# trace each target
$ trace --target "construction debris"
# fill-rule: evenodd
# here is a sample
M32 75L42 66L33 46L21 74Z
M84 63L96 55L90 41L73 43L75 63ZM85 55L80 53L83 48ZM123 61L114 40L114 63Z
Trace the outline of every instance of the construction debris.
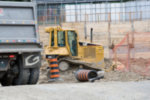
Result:
M98 80L104 77L104 74L102 74L103 72L103 70L101 74L101 71L98 72L94 70L93 70L79 69L79 70L75 72L75 76L78 81L83 82L89 81L90 82L95 82L93 81Z

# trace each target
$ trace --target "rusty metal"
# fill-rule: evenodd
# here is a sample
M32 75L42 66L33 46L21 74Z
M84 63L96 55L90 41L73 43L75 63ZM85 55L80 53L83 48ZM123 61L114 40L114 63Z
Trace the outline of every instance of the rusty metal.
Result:
M77 80L83 82L91 80L89 79L97 78L98 75L96 71L94 70L89 70L82 69L78 70L75 74L75 76Z

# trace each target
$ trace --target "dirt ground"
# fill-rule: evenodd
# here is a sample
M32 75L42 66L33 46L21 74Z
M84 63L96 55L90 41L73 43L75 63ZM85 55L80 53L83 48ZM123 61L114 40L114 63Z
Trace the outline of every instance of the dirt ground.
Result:
M149 80L150 78L150 61L149 56L147 59L146 55L147 56L150 54L142 53L143 57L146 57L144 58L139 58L139 57L135 59L131 59L130 62L130 66L129 70L116 70L108 72L105 73L104 78L98 81L99 82L117 81L134 81ZM75 68L71 69L66 72L60 72L60 80L59 80L53 83L78 83L78 82L75 77L74 72L79 69L78 68ZM43 59L42 66L40 76L39 84L43 84L48 83L49 78L48 80L47 76L48 71L47 69L48 65L46 61L44 60ZM39 33L40 31L40 35L41 41L42 41L44 45L48 45L48 37L49 37L48 33L45 33L44 30L43 25L41 29L40 27ZM126 66L126 62L125 61L127 60L118 60L122 65L123 66L125 67ZM141 40L140 41L141 43Z
M144 74L142 74L140 69L143 69L139 66L142 66L143 67L140 62L140 65L138 61L137 63L133 63L133 67L130 71L122 70L116 70L108 72L105 72L104 77L105 78L95 81L98 82L102 82L117 81L127 82L130 81L137 81L150 80L150 75ZM54 84L59 83L79 83L75 77L74 71L75 72L80 68L73 66L71 66L73 67L69 70L65 72L60 72L60 79L54 82L48 82L49 79L47 74L49 70L47 69L48 65L46 61L45 63L44 59L43 62L40 75L39 84L56 83ZM137 68L137 70L136 71L132 69ZM149 73L150 73L149 69L148 72ZM134 59L133 62L135 62ZM145 60L142 61L145 62ZM138 71L140 72L137 72Z

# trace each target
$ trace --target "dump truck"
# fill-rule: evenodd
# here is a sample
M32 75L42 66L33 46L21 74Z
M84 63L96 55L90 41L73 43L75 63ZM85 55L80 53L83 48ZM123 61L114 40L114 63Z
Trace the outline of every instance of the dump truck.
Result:
M49 27L44 30L48 33L49 33L49 45L45 46L45 56L49 63L49 61L48 59L53 57L57 57L59 63L59 67L60 71L64 71L68 70L71 66L76 65L82 68L86 67L86 68L98 70L105 70L106 68L106 66L104 58L104 49L102 45L93 44L91 43L79 42L79 35L76 30L64 29L63 29L60 27Z
M41 57L42 45L39 40L38 27L37 23L36 4L35 4L31 2L10 2L0 1L0 81L3 86L16 85L36 84L39 78L39 74L41 63Z

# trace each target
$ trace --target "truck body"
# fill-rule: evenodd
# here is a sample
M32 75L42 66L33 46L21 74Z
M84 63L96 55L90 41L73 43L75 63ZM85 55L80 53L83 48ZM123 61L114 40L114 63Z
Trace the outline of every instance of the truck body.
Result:
M0 1L0 80L1 84L5 86L12 85L34 84L36 84L38 80L39 76L39 72L41 64L41 56L42 46L39 39L38 29L36 9L36 4L35 4L31 2L8 2Z

